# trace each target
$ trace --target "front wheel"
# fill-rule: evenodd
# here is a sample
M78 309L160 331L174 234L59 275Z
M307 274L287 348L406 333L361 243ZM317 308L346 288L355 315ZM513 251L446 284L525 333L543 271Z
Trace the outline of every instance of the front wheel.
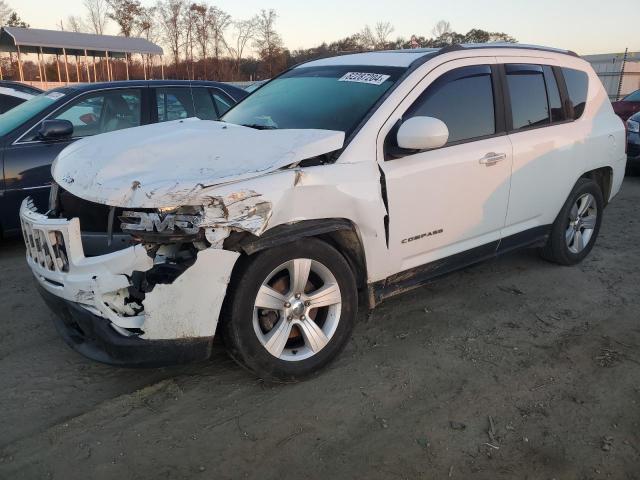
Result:
M320 240L309 238L261 252L244 260L230 285L222 327L223 339L232 358L261 377L269 380L292 381L311 374L325 365L337 355L349 339L357 314L357 295L354 277L347 261L335 248Z
M583 260L593 248L600 228L604 206L603 195L597 183L591 179L581 178L575 186L564 205L554 223L546 245L541 250L542 257L550 261L564 265L574 265Z

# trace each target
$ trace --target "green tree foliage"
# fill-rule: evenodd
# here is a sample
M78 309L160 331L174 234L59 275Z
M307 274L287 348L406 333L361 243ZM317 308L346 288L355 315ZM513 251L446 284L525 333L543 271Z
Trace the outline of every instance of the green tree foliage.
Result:
M28 28L31 26L21 19L17 13L17 12L13 11L9 16L6 22L6 26L15 27Z

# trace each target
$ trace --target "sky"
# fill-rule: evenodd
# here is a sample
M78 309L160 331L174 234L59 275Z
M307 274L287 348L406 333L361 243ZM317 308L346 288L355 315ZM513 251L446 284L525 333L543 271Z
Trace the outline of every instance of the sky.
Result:
M287 0L271 0L267 2L256 0L212 0L207 2L225 10L235 19L249 18L262 9L275 9L278 15L277 29L289 49L313 47L324 41L331 42L361 30L367 24L373 26L378 21L389 21L394 27L393 36L409 37L413 34L429 36L434 25L440 20L448 20L453 30L462 33L474 28L507 33L521 42L570 49L580 54L617 53L628 47L630 51L640 51L640 0L634 0L510 0L458 0L454 1L412 0L393 1L371 0L325 0L321 1ZM5 0L34 28L53 28L69 15L83 14L82 0L58 0L45 2L41 0ZM116 26L112 24L108 33L117 34ZM154 1L142 0L143 5L152 5Z

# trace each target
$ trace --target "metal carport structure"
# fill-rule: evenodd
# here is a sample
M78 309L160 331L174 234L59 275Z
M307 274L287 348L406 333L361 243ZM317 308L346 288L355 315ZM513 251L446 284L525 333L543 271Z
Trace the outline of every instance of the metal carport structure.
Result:
M69 83L68 55L85 58L86 76L90 83L91 75L88 57L94 58L93 65L94 81L96 81L95 58L105 57L107 64L107 73L111 81L111 73L109 66L109 59L118 58L126 58L127 79L129 79L128 56L134 54L147 55L150 60L154 56L159 56L164 79L164 71L162 59L163 51L161 47L143 38L100 35L63 31L14 27L1 27L0 32L0 51L17 53L20 80L24 81L22 54L36 54L38 58L38 67L42 81L42 64L45 53L64 57L66 83ZM58 62L58 81L63 82ZM80 80L80 69L76 61L77 77ZM44 69L45 79L46 83L46 69ZM0 69L0 80L3 75Z

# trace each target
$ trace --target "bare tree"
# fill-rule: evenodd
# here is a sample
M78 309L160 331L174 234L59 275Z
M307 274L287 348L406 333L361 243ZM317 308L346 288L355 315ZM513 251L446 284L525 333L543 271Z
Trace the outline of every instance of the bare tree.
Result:
M156 19L157 15L157 7L146 7L142 6L136 22L134 30L135 35L146 39L155 43L158 38L158 27Z
M451 26L449 22L444 20L439 20L432 30L432 33L434 37L438 38L446 34L448 34L452 32Z
M158 34L158 25L156 20L157 14L157 7L146 7L142 6L138 15L134 28L134 33L136 36L144 38L149 41L155 43L157 42ZM146 72L147 66L153 66L150 55L141 54L143 71L146 79Z
M164 0L159 2L156 6L160 22L160 27L168 44L174 60L175 68L175 73L177 76L180 51L183 39L182 26L181 20L183 11L185 7L184 0Z
M394 28L390 22L378 22L375 26L374 32L375 36L376 48L385 48L389 41L389 37L394 32Z
M110 10L108 13L108 17L115 21L120 28L120 33L126 37L130 37L134 29L142 8L141 4L139 0L106 0Z
M185 6L181 20L184 36L184 48L185 64L187 71L187 78L193 79L193 57L194 41L195 19L195 13L189 6ZM191 72L189 72L189 66L191 66Z
M105 29L108 19L108 5L106 0L83 0L83 4L87 10L86 21L93 33L100 35L104 34Z
M390 22L378 22L373 29L368 24L358 33L354 37L358 45L359 49L364 50L382 49L387 47L390 43L389 38L395 29Z
M274 73L274 64L282 52L283 43L282 39L275 29L275 23L277 16L275 10L271 9L267 11L263 9L255 18L255 33L253 45L257 50L261 59L266 65L266 72L270 78Z
M11 9L7 3L3 0L0 0L0 25L4 25L8 19L11 13Z
M209 11L206 3L196 4L198 3L194 3L188 8L192 11L194 19L194 32L195 42L198 44L200 56L203 62L204 78L207 79L207 54L210 41L209 16Z
M216 75L215 79L220 79L221 75L220 64L220 56L222 51L228 47L224 36L225 32L232 23L231 16L222 10L215 6L210 6L208 15L209 19L209 23L208 23L213 50L215 61L216 71Z
M231 44L226 46L235 63L235 70L236 78L239 78L241 60L247 44L254 36L256 23L255 19L241 20L233 22L234 31Z
M369 25L366 25L361 32L355 35L360 49L364 49L366 50L375 48L376 42L375 36Z
M75 32L86 32L86 26L83 21L83 19L79 16L72 15L68 16L64 25L64 30Z

